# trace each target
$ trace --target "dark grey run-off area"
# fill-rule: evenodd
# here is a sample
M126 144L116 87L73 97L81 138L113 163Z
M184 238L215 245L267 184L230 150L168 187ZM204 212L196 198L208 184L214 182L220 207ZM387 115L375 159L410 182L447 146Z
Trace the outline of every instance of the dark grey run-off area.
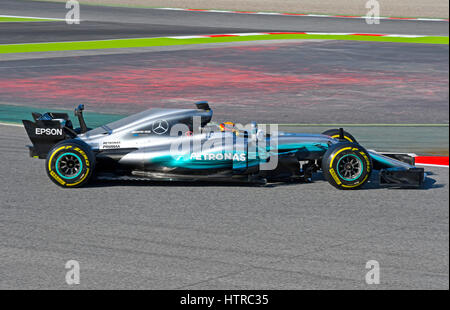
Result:
M85 103L89 112L129 114L154 107L187 108L198 100L209 100L214 109L215 119L232 120L245 123L252 120L262 123L401 123L406 124L417 123L448 124L448 45L436 45L365 42L325 41L306 41L275 43L234 44L221 46L202 46L162 47L106 51L117 54L102 55L103 51L93 51L94 55L81 57L85 52L72 52L52 53L53 58L48 58L48 53L37 59L7 60L16 57L40 57L39 53L0 56L0 103L71 109L80 103Z
M64 190L57 187L45 175L44 162L30 159L24 147L28 142L23 128L0 126L0 152L6 165L1 165L0 175L8 177L8 182L1 182L0 227L0 289L27 288L69 288L65 283L65 262L74 258L81 263L81 288L174 289L377 289L449 289L448 169L433 168L425 190L398 190L376 189L376 184L368 184L366 189L358 191L338 191L316 174L314 183L263 187L214 183L205 184L109 182L82 189ZM381 267L381 285L369 286L365 284L366 264L368 260L377 260Z

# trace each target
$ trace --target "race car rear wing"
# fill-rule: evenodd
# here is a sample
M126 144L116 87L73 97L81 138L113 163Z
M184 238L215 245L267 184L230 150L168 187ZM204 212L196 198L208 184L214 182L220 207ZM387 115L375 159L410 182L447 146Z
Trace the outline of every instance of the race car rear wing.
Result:
M46 158L47 154L54 145L59 142L68 139L76 137L77 133L73 129L73 127L68 115L65 113L58 113L48 112L44 114L33 112L32 114L34 121L26 120L22 121L25 129L32 143L32 146L28 146L30 152L30 156L42 159Z
M48 153L53 146L59 142L68 139L76 138L78 134L87 132L89 129L86 124L83 115L84 105L80 104L74 111L74 115L77 117L80 124L80 128L74 129L71 121L67 113L49 112L42 114L36 112L32 112L32 115L34 122L27 120L22 120L26 131L33 145L28 147L30 152L30 156L42 159L46 158Z

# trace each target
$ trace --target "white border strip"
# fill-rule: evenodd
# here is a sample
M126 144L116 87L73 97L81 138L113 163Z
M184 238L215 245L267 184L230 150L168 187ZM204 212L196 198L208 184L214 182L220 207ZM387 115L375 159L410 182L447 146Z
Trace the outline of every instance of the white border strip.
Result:
M328 36L332 35L337 36L358 36L381 37L413 38L432 37L441 37L439 36L415 35L391 34L367 33L335 33L313 32L263 32L261 33L239 33L219 34L203 35L181 36L172 36L166 38L177 39L193 39L204 38L225 37L229 36L230 37L256 36L270 35L289 34L319 35Z
M419 166L425 166L436 167L449 168L449 166L447 165L443 165L431 164L417 163L414 165Z
M6 126L19 127L23 127L23 124L19 124L4 122L0 122L1 127L2 126Z
M38 17L23 16L5 15L0 15L0 17L11 18L17 18L28 19L45 20L65 21L65 19L58 18L54 18Z
M365 19L368 17L364 16L329 15L325 14L313 14L291 13L265 12L240 11L220 10L195 9L173 8L153 8L155 9L162 10L183 11L203 13L224 13L233 14L268 15L282 16L301 17L311 17L330 18L353 19ZM375 19L386 20L411 21L419 21L442 22L449 22L449 19L437 18L419 18L397 17L379 17Z

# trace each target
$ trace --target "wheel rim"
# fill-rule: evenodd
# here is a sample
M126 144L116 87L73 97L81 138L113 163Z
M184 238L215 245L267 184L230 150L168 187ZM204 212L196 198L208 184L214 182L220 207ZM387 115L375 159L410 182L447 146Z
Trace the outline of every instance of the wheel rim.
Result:
M338 173L341 178L342 179L346 181L354 181L358 179L362 174L363 170L363 165L361 159L360 159L356 156L352 154L347 154L349 155L345 155L338 161L337 168Z
M57 158L56 165L57 174L66 179L74 179L80 175L83 168L82 162L79 156L73 153L64 153Z

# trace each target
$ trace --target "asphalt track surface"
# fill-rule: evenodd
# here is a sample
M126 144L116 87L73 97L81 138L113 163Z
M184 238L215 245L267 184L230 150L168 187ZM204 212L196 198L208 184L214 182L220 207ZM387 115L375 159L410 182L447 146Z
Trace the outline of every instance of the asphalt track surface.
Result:
M102 182L83 189L61 190L46 177L43 161L30 159L24 146L29 143L22 127L0 126L0 152L2 160L0 190L0 289L69 289L65 282L65 262L74 259L81 263L81 288L172 289L449 289L448 168L432 168L424 190L400 190L378 189L375 177L364 190L353 192L335 191L318 173L311 184L277 184L265 187L244 186L240 184L204 183ZM0 63L0 103L67 108L82 102L95 111L131 112L158 105L180 107L199 99L209 99L214 103L215 119L250 120L273 122L334 122L338 119L377 122L448 122L448 46L353 42L312 41L308 42L281 42L187 47L48 53L2 57ZM277 31L373 32L382 33L448 35L448 23L384 21L378 26L368 26L360 20L255 16L109 8L82 7L82 25L70 31L63 23L32 23L34 31L25 24L0 23L0 42L68 41L130 36L157 36L169 34L194 34L203 27L220 32ZM65 10L62 4L1 0L0 14L64 18ZM381 265L381 285L365 285L366 263L376 259ZM341 114L328 118L332 106ZM396 140L395 131L385 138Z
M81 5L81 17L82 21L80 25L67 25L63 22L45 23L31 23L19 25L10 23L0 23L0 44L12 43L43 42L107 39L117 38L154 37L172 35L186 35L269 31L342 32L380 33L424 35L448 35L449 30L447 22L408 21L398 20L384 20L378 25L367 25L365 20L342 19L336 18L243 15L239 14L204 13L125 8L86 6ZM53 18L64 18L67 12L64 3L55 3L15 0L3 0L0 4L0 14L5 15L42 17Z
M46 176L43 161L30 159L24 146L28 143L23 127L0 126L0 151L2 158L1 175L9 181L0 183L1 198L0 211L0 289L60 289L69 288L65 283L65 262L74 259L81 263L81 285L77 288L100 289L338 289L449 289L448 168L431 168L432 173L424 190L377 189L376 180L361 191L337 191L316 174L314 183L257 187L233 184L207 183L194 184L139 182L99 182L87 188L64 190L57 187ZM381 284L376 286L365 285L366 262L376 259L381 265Z

